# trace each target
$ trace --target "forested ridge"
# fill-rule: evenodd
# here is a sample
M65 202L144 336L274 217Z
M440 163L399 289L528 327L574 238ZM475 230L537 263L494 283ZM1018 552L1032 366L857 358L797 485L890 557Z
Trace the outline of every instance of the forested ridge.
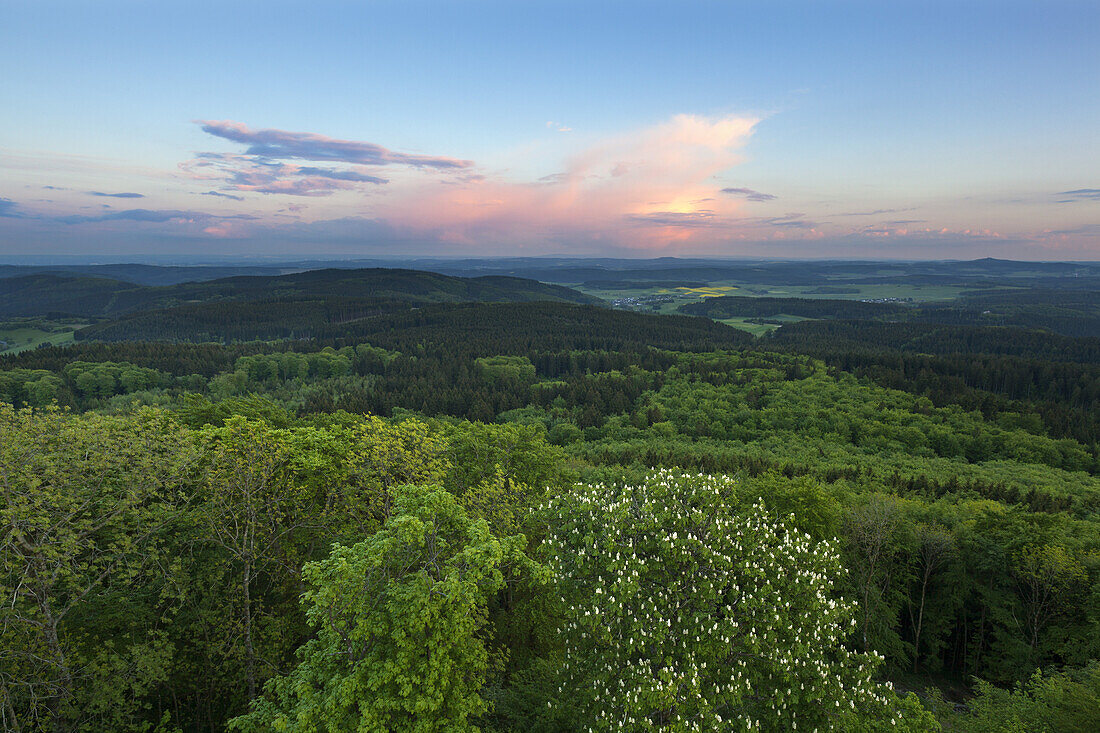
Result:
M817 319L874 321L887 323L886 332L893 335L895 324L899 326L898 334L906 333L905 326L924 324L952 327L957 331L979 331L984 327L1010 327L1014 329L1059 334L1068 337L1100 337L1100 292L1094 288L1081 290L1032 287L1007 290L991 287L987 289L962 292L957 299L945 302L885 302L881 300L866 300L725 296L713 297L679 306L678 312L720 319L738 317L764 317L788 315ZM833 286L824 286L815 290L827 295ZM883 330L880 323L867 325ZM935 326L929 326L925 331L936 330Z
M423 304L328 298L184 306L103 323L77 344L0 357L0 592L0 721L9 730L795 730L1087 731L1100 725L1100 456L1097 447L1098 350L1094 339L984 326L844 320L804 321L760 340L702 317L645 315L565 302Z
M31 316L52 313L84 317L115 317L126 314L191 304L285 300L322 300L330 298L375 298L420 303L479 301L509 302L536 300L595 304L599 300L564 287L522 278L495 275L466 278L421 271L386 268L361 269L322 269L282 275L248 275L160 286L148 286L107 278L46 272L0 279L0 317Z

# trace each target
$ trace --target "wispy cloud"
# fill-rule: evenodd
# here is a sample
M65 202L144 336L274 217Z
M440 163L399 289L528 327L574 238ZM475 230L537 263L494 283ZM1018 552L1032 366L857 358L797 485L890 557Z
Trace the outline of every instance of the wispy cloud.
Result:
M1095 236L1100 234L1100 224L1085 224L1081 226L1057 229L1049 229L1045 230L1041 233L1043 237L1050 236L1090 235Z
M739 196L750 201L760 202L773 200L777 198L775 195L764 193L747 188L723 188L720 193Z
M144 194L131 192L109 193L94 191L88 191L87 194L98 197L104 197L126 199L130 199L145 198Z
M199 195L211 196L225 198L237 201L243 201L244 197L236 195L224 193L212 190L210 191L203 192Z
M878 209L867 211L861 211L845 212L834 215L836 216L854 217L873 216L894 213L899 213L914 210L914 207L908 207L904 208L894 208Z
M1085 188L1060 192L1054 195L1070 197L1059 201L1059 203L1070 203L1078 201L1100 201L1100 189L1094 188Z
M343 140L312 133L292 132L275 129L251 129L241 123L232 121L196 121L205 132L224 139L248 145L245 155L274 159L299 159L319 161L328 161L381 166L396 164L423 168L446 169L461 169L473 167L472 161L440 156L427 156L394 152L374 143Z
M812 230L821 227L820 223L808 221L804 218L804 214L798 213L793 213L778 217L773 217L759 220L764 226Z
M187 237L244 239L263 232L262 217L250 214L222 214L193 210L171 209L128 209L91 215L78 214L65 216L40 216L30 217L38 221L66 225L77 229L85 236L105 235L112 236L143 234L170 238Z
M18 204L12 200L4 198L0 198L0 217L11 218L22 218L23 215L18 211Z
M693 228L718 226L728 223L721 221L712 210L700 210L688 212L662 211L628 215L627 219L632 222L648 226L655 225L665 227L682 227Z
M337 139L317 134L268 129L253 130L240 123L229 121L201 121L202 129L209 134L247 146L242 153L200 152L191 160L179 165L184 174L199 180L219 180L226 191L303 196L327 196L337 191L355 189L363 185L381 185L390 182L376 169L392 166L451 173L467 171L473 166L473 162L450 157L418 155L396 152L373 143ZM303 165L292 161L298 160L327 162L341 167Z
M67 224L80 224L117 221L156 223L174 222L179 223L202 223L218 220L241 220L246 221L259 220L257 216L246 214L221 215L198 211L188 210L168 210L130 209L105 213L93 216L85 215L73 215L61 217L57 217L57 221Z
M201 180L216 180L222 183L224 190L270 194L281 194L303 196L325 196L337 191L357 188L359 184L382 185L389 180L369 173L364 169L333 169L279 162L246 155L215 153L201 153L194 159L179 166L190 177Z

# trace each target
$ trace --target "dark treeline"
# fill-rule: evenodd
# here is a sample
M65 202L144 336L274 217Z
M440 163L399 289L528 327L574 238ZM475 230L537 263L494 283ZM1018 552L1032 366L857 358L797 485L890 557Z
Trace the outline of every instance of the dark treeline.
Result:
M815 353L828 348L851 350L897 350L906 352L941 355L978 353L1020 357L1059 362L1100 363L1100 338L1072 337L1040 331L999 327L896 322L849 321L802 322L789 324L768 337L768 347L779 346Z
M703 351L747 345L753 337L712 321L688 317L651 318L643 315L590 306L548 303L433 306L332 327L333 338L302 341L239 344L227 346L127 342L111 344L90 343L34 350L0 360L0 398L16 404L44 405L53 400L82 410L111 398L142 390L145 382L133 375L125 381L120 374L105 375L92 386L91 377L83 377L90 389L82 389L65 367L72 362L108 363L158 371L176 377L177 381L153 380L177 393L191 389L218 373L237 374L239 358L261 353L316 352L324 348L340 348L342 362L323 374L329 381L300 394L302 411L322 411L340 408L389 416L395 407L480 420L492 420L497 413L527 404L530 396L526 384L512 380L490 386L476 360L489 355L517 355L534 361L543 374L581 373L625 368L655 348L688 351ZM255 370L242 378L222 379L229 394L246 389L270 389L270 379ZM369 384L339 377L369 378ZM348 345L370 343L372 348Z
M912 321L963 326L998 326L1047 331L1070 337L1100 337L1100 310L1092 309L1065 308L1049 305L1039 305L1017 309L991 310L982 307L972 308L962 308L947 306L930 306L914 310L906 316Z
M47 347L11 355L0 355L0 370L26 369L60 372L64 366L74 361L95 362L117 361L131 363L141 367L154 369L177 376L196 374L209 377L231 368L239 357L254 354L289 349L289 344L242 343L233 345L146 342L108 343L92 342L75 344L67 347Z
M755 298L740 296L721 296L679 306L680 312L713 318L748 317L765 317L784 314L817 319L859 320L935 324L959 327L1011 327L1019 329L1042 330L1070 337L1100 337L1100 292L1086 290L1068 291L1023 287L1015 290L993 289L987 291L973 290L964 293L958 300L945 303L922 303L918 305L887 303L871 303L853 300L832 300L797 298ZM893 339L904 338L907 331L890 326L887 330ZM831 285L817 289L823 293L831 292Z
M115 320L89 326L77 331L78 340L107 341L127 341L234 342L260 340L309 339L327 327L362 318L407 310L408 302L376 298L345 298L331 297L320 300L290 298L252 302L222 302L185 305L167 309L141 311Z
M621 368L650 347L694 351L750 345L811 354L837 368L871 378L882 385L929 397L936 406L957 405L993 418L1003 414L1055 437L1070 437L1092 446L1100 434L1100 371L1095 365L1050 360L1052 356L1091 362L1100 354L1098 341L1003 329L860 322L807 322L789 325L759 344L742 333L702 319L676 318L654 319L638 314L556 304L476 304L454 307L434 306L331 326L330 338L268 345L248 344L221 349L208 345L121 343L114 346L86 343L68 349L46 348L0 360L4 369L44 369L58 374L69 360L124 362L178 376L197 374L206 377L229 370L241 355L287 349L307 351L366 342L403 355L388 373L356 361L353 373L379 375L386 387L358 406L386 415L396 406L481 420L526 402L527 394L486 393L472 360L496 354L521 355L536 363L540 375L555 376L561 372L549 362L558 357L546 355L574 351L603 352L603 364L585 365L599 372ZM225 309L229 319L237 309Z
M406 351L422 343L447 343L453 348L469 348L473 353L519 353L537 344L542 349L626 349L649 345L668 349L701 350L747 344L753 339L746 334L704 319L675 317L654 321L642 315L599 307L547 302L515 303L480 303L412 306L383 300L328 299L324 301L263 304L206 304L145 313L88 328L82 338L109 341L201 341L218 334L217 341L250 340L290 337L284 333L294 331L297 338L310 338L316 346L339 346L367 341Z
M753 337L721 324L691 317L664 317L656 319L645 315L590 306L533 302L513 304L462 304L455 306L430 306L382 318L366 319L336 327L320 335L321 340L330 339L341 345L366 342L392 350L414 352L421 344L431 344L451 350L455 349L478 355L519 354L534 350L629 350L646 347L691 351L702 351L750 344Z
M992 289L979 292L964 293L959 297L967 306L980 307L1016 308L1034 305L1053 305L1064 308L1088 309L1093 310L1100 308L1100 290L1076 289L1062 286L1057 289L1037 287L1006 289ZM1082 279L1070 279L1065 285L1076 282L1080 283ZM1088 278L1086 284L1095 284L1095 278Z
M868 303L852 300L828 299L786 298L731 296L709 297L701 301L680 306L679 312L718 319L744 316L751 317L764 317L785 314L809 318L868 319L879 317L895 316L906 311L906 306L889 303Z
M1100 340L1091 338L1076 339L1049 333L992 327L959 327L863 322L806 322L787 325L764 340L764 348L811 354L836 368L872 379L878 384L928 397L937 407L952 404L980 412L991 420L1000 415L1022 416L1014 419L1037 421L1053 437L1069 437L1094 447L1100 439L1100 364Z

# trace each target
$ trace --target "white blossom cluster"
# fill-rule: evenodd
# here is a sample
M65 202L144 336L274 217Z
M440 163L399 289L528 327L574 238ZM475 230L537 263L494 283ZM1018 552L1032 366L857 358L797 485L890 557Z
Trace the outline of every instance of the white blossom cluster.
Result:
M842 644L854 624L853 607L834 596L832 582L843 571L834 545L819 542L771 517L761 503L741 512L734 505L735 484L730 478L661 471L649 475L642 486L582 486L547 503L549 559L567 603L565 680L560 699L584 700L594 730L725 731L729 730L843 730L857 712L897 724L890 691L872 680L881 657L853 653Z

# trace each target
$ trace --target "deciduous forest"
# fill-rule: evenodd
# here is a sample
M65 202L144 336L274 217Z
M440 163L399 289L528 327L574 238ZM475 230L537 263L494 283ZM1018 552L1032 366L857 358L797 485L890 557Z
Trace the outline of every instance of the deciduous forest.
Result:
M685 305L678 316L613 310L565 287L524 283L503 295L432 275L458 295L296 291L262 299L271 277L226 301L227 280L203 285L210 302L169 303L153 285L110 291L158 295L121 317L98 310L73 343L0 355L0 729L17 731L559 731L594 730L1093 731L1100 723L1100 341L1045 310L1045 289L1011 300L1009 323L975 323L965 297L945 309L851 301L716 297ZM804 317L759 338L710 319L781 314ZM50 315L54 297L34 317L89 317L90 311ZM999 292L988 287L977 308L997 307Z

